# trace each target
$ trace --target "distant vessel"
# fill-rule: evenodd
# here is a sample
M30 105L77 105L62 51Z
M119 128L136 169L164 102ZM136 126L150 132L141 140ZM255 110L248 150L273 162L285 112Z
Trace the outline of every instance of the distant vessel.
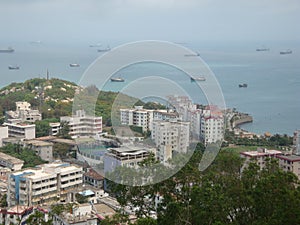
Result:
M285 51L282 51L279 53L283 55L284 54L292 54L292 50L289 50L289 49Z
M71 65L70 63L70 67L79 67L80 65L76 63L72 63Z
M98 52L106 52L111 50L111 49L108 45L107 47L102 49L98 49Z
M256 51L269 51L271 49L267 48L257 48Z
M199 77L190 77L191 81L204 81L207 79L205 77L201 76Z
M245 83L241 84L239 84L239 88L247 88L249 86Z
M98 43L96 44L89 45L89 47L99 47L103 44Z
M11 70L19 70L21 68L18 66L13 66L12 65L8 66L8 69Z
M6 49L0 49L0 53L11 53L15 51L13 48L9 47Z
M112 83L113 82L124 82L125 80L124 79L120 77L115 77L117 78L112 78L110 79Z
M183 56L189 57L193 57L200 56L200 53L198 52L195 53L197 54L186 54Z

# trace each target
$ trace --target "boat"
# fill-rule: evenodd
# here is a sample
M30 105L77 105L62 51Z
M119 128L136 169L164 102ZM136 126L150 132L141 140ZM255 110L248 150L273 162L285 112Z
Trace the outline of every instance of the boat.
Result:
M19 70L21 68L18 66L13 66L12 65L8 66L8 69L11 70Z
M117 78L112 78L110 79L112 83L113 82L124 82L125 80L124 79L120 77L115 77Z
M112 49L108 46L105 48L96 50L99 52L106 52L111 50Z
M267 48L257 48L256 51L269 51L271 49Z
M98 43L96 44L92 44L88 46L90 47L99 47L103 44Z
M199 77L190 77L191 81L204 81L207 79L205 77L201 76Z
M283 55L284 54L292 54L292 50L289 49L285 51L282 51L279 53Z
M239 84L239 88L247 88L249 86L245 83L241 84Z
M15 51L13 48L9 47L6 49L0 49L0 53L11 53Z
M80 65L76 63L72 63L71 62L70 67L79 67Z
M201 53L197 52L194 54L186 54L183 56L188 57L193 57L200 56L200 54Z

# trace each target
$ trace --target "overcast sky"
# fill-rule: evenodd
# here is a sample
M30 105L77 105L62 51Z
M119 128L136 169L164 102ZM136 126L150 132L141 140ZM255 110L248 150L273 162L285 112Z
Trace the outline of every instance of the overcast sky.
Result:
M300 34L299 24L300 18L300 0L294 0L0 0L0 25L1 33L0 40L29 41L37 40L48 41L85 41L89 42L100 40L130 41L150 39L176 41L180 42L201 40L252 40L256 41L273 40L300 40Z

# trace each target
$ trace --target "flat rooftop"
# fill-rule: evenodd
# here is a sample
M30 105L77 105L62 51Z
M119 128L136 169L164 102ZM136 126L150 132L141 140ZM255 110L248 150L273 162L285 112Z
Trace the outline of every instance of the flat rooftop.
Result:
M273 155L278 155L282 154L282 152L277 150L266 150L262 151L252 151L240 152L241 156L242 155L253 157L259 157Z
M293 162L297 162L300 161L300 156L296 155L279 155L281 156L276 156L277 158Z
M24 161L14 157L1 152L0 153L0 160L9 162L13 164L23 164L24 162Z
M53 143L44 141L36 140L29 140L24 142L27 144L37 146L53 146Z

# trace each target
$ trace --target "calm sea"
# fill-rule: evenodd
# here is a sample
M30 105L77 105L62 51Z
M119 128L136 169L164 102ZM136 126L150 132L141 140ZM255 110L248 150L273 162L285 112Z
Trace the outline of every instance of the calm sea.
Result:
M291 135L295 129L300 129L300 44L295 42L263 43L271 51L257 52L256 48L262 47L262 43L238 43L231 42L229 43L216 43L185 44L191 49L200 52L201 57L211 68L218 80L222 89L227 107L236 108L240 111L250 113L254 118L254 123L243 125L241 128L261 134L265 132L287 134ZM26 43L14 43L12 47L17 51L13 53L0 53L0 71L1 77L0 84L1 88L13 82L22 82L33 77L46 77L47 68L51 77L61 78L78 83L87 67L102 53L97 53L97 48L88 47L93 43L76 44ZM194 100L205 104L205 98L201 97L197 89L193 90L194 84L180 74L181 72L169 66L150 63L132 65L123 69L115 76L121 76L125 78L125 83L110 83L105 86L106 90L119 91L125 85L129 84L141 75L153 75L158 76L162 74L170 75L175 79L181 80L182 86L189 89L195 96ZM290 49L294 52L288 55L280 55L279 51ZM9 65L20 65L20 70L8 70ZM238 88L239 83L248 83L248 88ZM81 67L70 67L69 63L78 63ZM0 42L0 48L9 47Z

